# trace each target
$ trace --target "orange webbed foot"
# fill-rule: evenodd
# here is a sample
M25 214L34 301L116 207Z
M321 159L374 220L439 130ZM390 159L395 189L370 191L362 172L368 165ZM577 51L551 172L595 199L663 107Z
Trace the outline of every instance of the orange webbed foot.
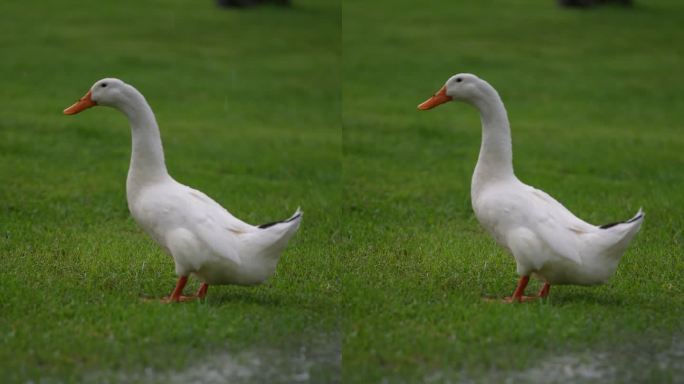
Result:
M509 303L518 303L535 301L536 300L540 298L537 296L526 296L522 295L524 296L516 297L510 296L503 299L504 302Z
M187 282L188 276L181 276L178 280L177 284L171 295L163 298L161 300L162 303L173 303L189 301L197 299L197 295L187 296L182 294L184 288Z
M180 296L175 298L170 296L165 297L161 299L160 298L160 302L165 303L174 303L191 301L197 299L198 299L198 297L193 295L194 296L190 296L182 295Z

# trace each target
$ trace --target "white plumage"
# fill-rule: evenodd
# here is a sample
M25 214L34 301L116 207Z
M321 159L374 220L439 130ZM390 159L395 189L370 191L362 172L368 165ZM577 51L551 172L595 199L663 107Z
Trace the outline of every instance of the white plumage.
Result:
M538 296L545 297L551 284L593 285L605 283L615 272L621 257L635 234L639 231L644 215L641 210L630 220L601 227L590 224L578 218L557 201L544 192L522 183L513 173L511 139L507 113L497 91L485 81L472 74L459 74L450 78L438 93L420 105L418 109L429 109L451 100L463 101L476 107L481 114L482 126L482 141L478 162L473 175L471 189L472 206L478 220L488 233L514 256L521 279L511 300L524 300L523 292L531 274L547 283Z
M238 219L205 194L175 181L167 172L159 130L153 113L142 94L133 87L117 79L107 78L96 82L81 100L65 110L65 114L74 114L95 105L110 106L123 112L129 119L132 132L132 156L126 185L129 210L137 224L167 252L173 257L179 281L168 301L177 301L204 296L209 284L229 284L250 285L262 283L273 274L283 250L300 225L302 214L299 208L290 219L260 227L251 225ZM196 296L182 296L182 291L189 274L195 274L203 283Z

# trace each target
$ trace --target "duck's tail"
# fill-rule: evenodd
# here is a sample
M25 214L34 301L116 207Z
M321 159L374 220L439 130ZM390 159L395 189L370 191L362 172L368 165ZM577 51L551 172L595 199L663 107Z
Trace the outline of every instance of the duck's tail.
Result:
M289 218L285 220L266 223L258 226L258 228L263 229L265 229L279 224L288 223L295 221L297 221L298 222L301 218L303 214L300 207L298 207L295 213Z
M262 246L262 252L274 256L279 256L280 254L285 248L292 237L297 231L300 225L303 215L303 213L299 207L292 216L285 220L264 224L257 227L261 229L260 231L252 233L259 238Z
M642 220L644 216L643 210L644 209L640 208L636 215L629 220L620 222L615 222L599 226L600 229L608 229L621 224L628 224L633 223L638 221L642 221Z
M636 215L627 221L606 224L599 227L601 230L611 234L613 239L606 248L606 254L613 256L621 256L624 252L628 245L639 230L643 222L645 214L641 208L640 208Z

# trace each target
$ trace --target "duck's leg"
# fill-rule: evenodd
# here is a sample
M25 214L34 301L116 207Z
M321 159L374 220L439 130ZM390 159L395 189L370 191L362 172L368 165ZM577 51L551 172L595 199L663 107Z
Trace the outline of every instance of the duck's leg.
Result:
M182 295L183 290L187 282L188 278L187 276L180 276L177 282L176 286L170 296L166 297L161 300L162 302L167 303L186 301L191 300L195 298L195 296L186 296Z
M518 302L529 301L534 299L537 297L524 296L525 289L528 284L529 280L529 275L521 277L515 290L512 296L506 298L503 300L510 303L514 302Z
M203 282L197 292L196 295L199 299L203 300L205 297L207 293L208 287L209 285L205 282Z
M546 298L548 296L550 289L550 284L547 282L545 282L541 290L539 291L538 296L538 297L542 298Z

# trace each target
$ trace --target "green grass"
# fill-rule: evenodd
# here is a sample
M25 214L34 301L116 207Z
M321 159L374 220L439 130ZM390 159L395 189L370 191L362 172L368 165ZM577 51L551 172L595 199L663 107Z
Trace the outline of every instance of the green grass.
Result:
M261 380L284 381L304 368L290 365L286 356L303 353L312 366L305 367L315 382L339 378L339 261L334 255L341 203L340 40L340 3L299 0L291 10L268 6L242 12L221 10L208 1L47 2L39 5L10 0L0 5L2 90L0 97L1 256L0 261L0 373L3 382L140 380L142 372L179 372L223 354L240 357L268 352L270 369L280 366L282 375L261 376ZM125 182L130 150L130 133L126 119L114 110L97 107L72 118L60 112L85 93L95 80L108 76L123 78L144 93L156 114L161 128L169 170L176 179L206 192L242 219L256 224L289 216L300 204L305 212L303 225L283 256L274 277L261 287L211 287L205 304L166 305L140 299L168 295L176 281L172 261L132 222L126 205Z
M605 7L584 11L558 9L552 1L388 1L346 1L343 7L343 154L346 212L343 233L348 238L343 279L343 375L346 382L455 382L461 380L488 382L549 382L563 377L562 357L596 360L604 381L676 381L684 377L679 363L657 364L681 353L684 304L683 216L684 194L683 122L684 50L677 42L683 39L684 8L679 1L638 1L635 8ZM517 279L514 262L479 226L470 207L470 178L478 155L481 131L478 113L466 104L446 105L428 112L416 112L416 105L433 95L450 75L468 71L485 78L498 89L508 109L512 126L515 172L524 181L548 192L585 220L598 224L631 217L643 205L647 220L608 285L597 287L554 287L547 303L507 305L480 300L482 296L499 297L512 294ZM539 378L530 373L540 367L552 367Z
M676 0L638 1L635 8L605 7L584 11L558 9L552 0L448 1L295 1L292 10L268 6L245 11L220 11L209 1L46 2L38 5L12 0L0 4L2 88L0 95L0 289L0 375L4 382L185 382L202 379L201 371L223 373L234 382L503 382L547 382L562 378L569 366L598 371L602 381L681 381L684 299L684 193L684 97L683 6ZM143 92L159 118L170 173L178 180L202 190L247 222L258 223L286 217L300 204L305 212L304 222L269 283L258 287L211 287L206 302L167 306L140 298L166 296L176 284L172 261L132 222L125 202L125 186L131 136L124 116L99 107L70 118L60 112L105 75L123 78ZM470 106L449 104L420 114L414 109L456 72L474 72L492 83L504 98L512 125L516 173L524 181L548 192L585 220L598 224L630 217L642 205L647 219L611 281L602 287L553 287L549 300L521 306L481 300L511 294L517 278L513 261L479 226L470 207L469 188L480 140L479 116Z

